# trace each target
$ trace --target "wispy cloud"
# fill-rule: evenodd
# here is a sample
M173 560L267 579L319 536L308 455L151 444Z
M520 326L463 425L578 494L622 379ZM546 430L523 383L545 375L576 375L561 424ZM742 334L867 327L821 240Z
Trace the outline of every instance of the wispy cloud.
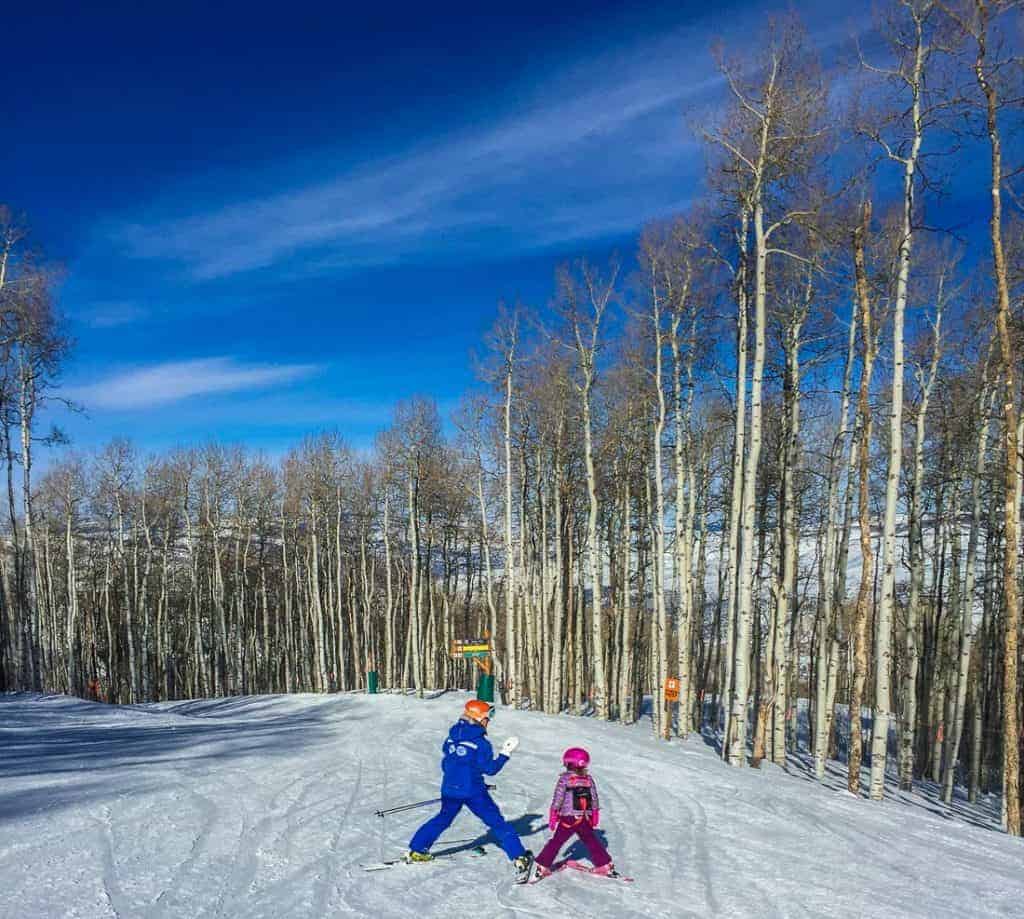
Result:
M217 279L272 266L287 267L287 275L342 271L421 257L461 258L544 249L630 233L649 220L677 211L700 183L702 161L687 120L698 121L719 103L721 82L708 49L714 37L722 37L735 52L757 39L769 4L754 0L748 13L724 24L716 14L671 33L570 63L560 72L536 75L534 85L510 88L506 97L496 101L497 116L480 118L470 126L444 125L428 144L365 160L341 173L331 167L333 152L305 158L302 166L278 170L292 178L275 185L253 178L253 193L244 199L202 205L190 216L129 221L115 228L112 236L131 257L167 260L198 280ZM845 34L841 11L829 5L810 11L812 30L821 44L831 43Z
M291 383L315 374L321 368L310 364L294 364L286 365L242 363L227 356L160 363L119 373L94 383L68 388L67 395L89 409L134 410L156 407L199 396L266 388Z
M135 303L120 301L94 304L79 311L76 318L92 328L101 329L113 328L128 325L144 319L150 313L147 309Z
M662 182L674 173L684 182L683 163L693 152L687 150L684 107L715 85L703 38L683 49L668 41L597 60L557 77L534 102L520 106L516 112L467 129L456 129L427 146L367 162L335 176L325 164L321 180L262 190L246 199L211 207L185 218L128 222L114 229L114 238L131 257L176 261L197 280L213 279L276 265L301 253L304 264L336 269L380 262L382 248L392 258L419 252L465 251L501 243L503 249L522 250L629 229L666 210ZM616 190L628 176L629 196Z

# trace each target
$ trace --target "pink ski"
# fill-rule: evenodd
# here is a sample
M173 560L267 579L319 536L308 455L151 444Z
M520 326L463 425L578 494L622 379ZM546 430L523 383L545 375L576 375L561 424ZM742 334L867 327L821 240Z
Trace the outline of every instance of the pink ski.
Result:
M634 878L615 873L606 874L598 871L580 861L569 859L563 863L560 867L573 869L596 876L629 883L634 882Z

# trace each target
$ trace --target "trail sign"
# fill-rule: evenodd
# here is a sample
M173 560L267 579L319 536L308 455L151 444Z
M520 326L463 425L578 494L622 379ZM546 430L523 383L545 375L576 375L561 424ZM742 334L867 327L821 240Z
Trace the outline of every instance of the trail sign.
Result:
M666 701L671 702L675 702L679 700L680 692L680 680L674 677L668 677L665 682L664 693Z
M454 658L472 659L489 657L491 653L491 646L488 638L480 638L474 639L453 640L451 647L451 656Z
M451 644L451 657L458 659L470 659L480 668L481 672L477 693L477 697L481 700L494 703L494 679L492 675L492 647L488 637L470 639L453 640Z
M472 659L483 672L488 675L492 672L492 662L491 658L492 648L488 637L482 638L453 640L451 644L451 657L458 659Z

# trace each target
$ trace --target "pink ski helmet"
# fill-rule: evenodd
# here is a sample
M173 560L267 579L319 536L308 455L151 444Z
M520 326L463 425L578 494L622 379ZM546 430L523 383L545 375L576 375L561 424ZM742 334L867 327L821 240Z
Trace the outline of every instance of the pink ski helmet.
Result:
M581 769L585 768L589 765L590 759L589 753L584 748L574 747L566 750L563 755L563 763L566 768L575 769Z

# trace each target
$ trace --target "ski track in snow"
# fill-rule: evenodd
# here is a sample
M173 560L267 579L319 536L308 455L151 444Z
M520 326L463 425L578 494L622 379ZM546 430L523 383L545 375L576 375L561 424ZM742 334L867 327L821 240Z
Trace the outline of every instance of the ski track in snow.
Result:
M516 733L523 745L496 779L495 797L528 846L538 852L547 837L547 807L565 746L588 747L602 798L602 831L618 868L637 881L618 885L569 871L526 888L513 883L511 865L481 825L465 811L436 848L462 850L482 841L489 855L369 873L359 864L396 857L432 807L377 819L375 809L438 796L440 745L467 696L449 692L426 700L397 695L249 697L131 707L102 706L60 696L0 695L0 917L98 919L205 919L322 917L615 917L923 917L1020 916L1024 899L1023 844L991 830L989 813L960 802L951 810L919 795L874 803L846 794L844 776L832 769L824 787L808 780L799 763L757 770L731 770L699 736L666 744L651 737L648 723L631 727L501 709L490 730L495 742Z

